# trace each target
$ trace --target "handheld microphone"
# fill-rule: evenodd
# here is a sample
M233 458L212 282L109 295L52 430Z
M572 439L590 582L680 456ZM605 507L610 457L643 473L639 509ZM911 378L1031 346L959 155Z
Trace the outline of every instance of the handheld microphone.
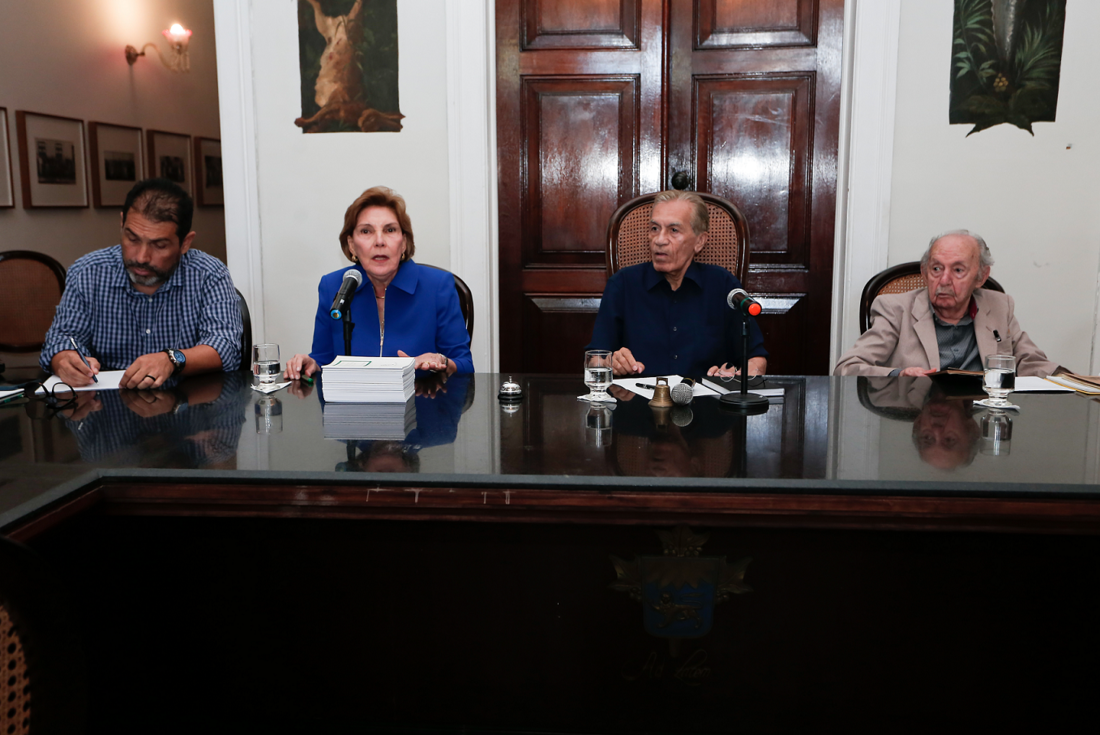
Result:
M693 390L695 383L694 379L684 378L681 382L671 388L670 392L672 401L678 405L690 405L693 399Z
M741 311L742 314L750 316L757 316L762 312L762 307L760 303L754 299L743 289L738 288L730 291L727 297L727 304L732 309Z
M357 289L362 284L362 275L354 268L350 268L344 272L342 284L334 299L330 312L331 317L338 320L342 318L344 310L350 306L350 303Z

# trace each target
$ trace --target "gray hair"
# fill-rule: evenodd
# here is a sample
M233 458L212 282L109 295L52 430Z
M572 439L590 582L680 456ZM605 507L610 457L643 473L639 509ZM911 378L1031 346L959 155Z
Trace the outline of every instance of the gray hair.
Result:
M698 194L690 191L672 190L667 190L659 193L655 196L654 205L674 201L686 201L692 206L692 216L689 224L695 234L709 232L709 210L706 204Z
M970 237L977 243L979 251L980 263L980 267L984 268L988 268L992 266L994 262L987 244L981 236L965 229L957 229L943 232L935 236L930 240L929 244L920 261L921 269L925 269L929 262L931 251L936 242L945 237L955 235Z

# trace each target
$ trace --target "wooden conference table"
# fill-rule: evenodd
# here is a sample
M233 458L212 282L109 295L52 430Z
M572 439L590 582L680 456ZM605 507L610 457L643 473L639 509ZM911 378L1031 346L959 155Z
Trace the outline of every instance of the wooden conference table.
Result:
M0 532L42 556L59 579L86 660L90 731L531 732L753 732L1068 729L1095 718L1100 635L1100 403L1077 395L1013 394L1022 411L998 417L917 381L814 377L768 379L785 394L763 415L740 418L701 398L687 411L657 416L640 397L607 408L576 401L585 390L578 376L515 376L527 395L512 407L495 397L504 376L480 374L422 386L407 439L338 439L368 434L346 423L381 419L365 410L341 416L314 391L256 394L243 373L194 378L159 396L103 391L60 413L41 401L0 408ZM405 416L375 425L375 435L406 436Z

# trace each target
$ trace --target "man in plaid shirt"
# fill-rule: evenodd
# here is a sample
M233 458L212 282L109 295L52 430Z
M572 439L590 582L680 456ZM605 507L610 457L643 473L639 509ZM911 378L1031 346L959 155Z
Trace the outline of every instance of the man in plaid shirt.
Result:
M167 179L149 179L136 184L128 195L121 214L121 244L91 253L77 260L68 272L66 287L40 356L40 365L74 387L88 385L100 369L125 370L119 387L135 389L156 389L171 377L240 367L242 324L237 295L226 265L191 246L196 234L191 229L194 202L184 190Z

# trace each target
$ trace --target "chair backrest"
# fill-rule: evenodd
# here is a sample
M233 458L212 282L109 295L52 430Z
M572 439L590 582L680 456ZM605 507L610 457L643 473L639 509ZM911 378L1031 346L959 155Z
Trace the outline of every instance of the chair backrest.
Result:
M870 329L870 311L873 301L881 294L906 293L924 287L925 283L920 271L919 260L900 264L887 269L872 277L866 284L861 297L859 314L861 334ZM983 288L1004 293L1003 287L994 279L990 277L986 281Z
M35 251L0 251L0 351L24 353L37 352L42 349L45 336L52 322L64 289L66 273L64 268L50 256Z
M235 289L238 296L238 301L241 313L243 330L242 332L241 353L239 369L244 369L249 368L251 363L252 335L252 328L249 308L243 294L237 289Z
M474 328L474 305L472 293L468 286L459 276L452 273L459 302L468 334L472 340ZM422 267L430 268L446 272L445 270L432 265L422 264L418 264Z
M708 206L710 225L707 244L694 259L699 262L721 266L730 271L744 284L747 272L749 237L747 222L743 214L729 201L708 193L696 192ZM616 210L609 221L606 266L609 277L622 268L651 261L649 227L655 194L647 194L628 201Z
M0 700L0 733L83 733L87 708L87 674L82 645L60 580L49 565L37 553L0 536Z

